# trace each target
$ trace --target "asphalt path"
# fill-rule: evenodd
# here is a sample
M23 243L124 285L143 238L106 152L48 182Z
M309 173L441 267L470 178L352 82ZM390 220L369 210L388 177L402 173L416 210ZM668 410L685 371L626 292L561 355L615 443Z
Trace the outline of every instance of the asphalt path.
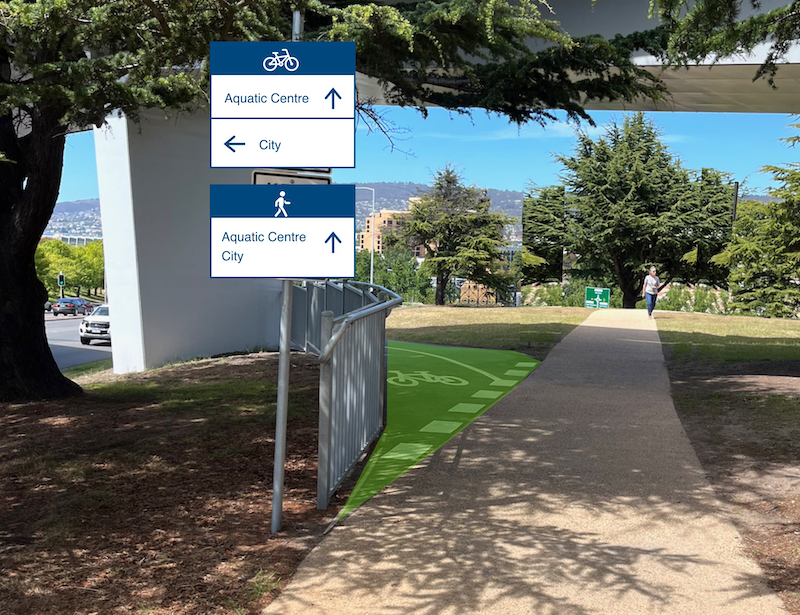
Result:
M111 358L111 346L110 342L94 341L89 346L81 345L78 328L84 316L54 316L50 313L45 313L45 319L46 333L51 350L58 366L61 370L99 360Z

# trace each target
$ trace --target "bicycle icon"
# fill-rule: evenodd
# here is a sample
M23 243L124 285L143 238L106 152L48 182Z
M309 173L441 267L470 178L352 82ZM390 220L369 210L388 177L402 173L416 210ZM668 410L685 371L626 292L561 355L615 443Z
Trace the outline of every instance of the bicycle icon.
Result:
M389 374L396 374L387 378L387 383L399 386L405 386L409 387L416 386L421 382L425 382L445 385L450 386L464 386L470 383L467 381L458 377L446 375L434 375L427 371L419 371L405 374L398 370L389 370Z
M300 63L298 59L290 55L289 50L284 48L281 52L273 51L271 56L268 57L263 60L263 68L270 73L278 68L285 68L287 71L292 72L296 71L299 67Z

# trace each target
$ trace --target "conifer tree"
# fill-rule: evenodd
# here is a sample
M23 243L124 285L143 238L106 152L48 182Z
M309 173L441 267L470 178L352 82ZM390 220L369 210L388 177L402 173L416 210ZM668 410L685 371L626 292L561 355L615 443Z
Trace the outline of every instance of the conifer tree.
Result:
M523 279L527 282L539 283L556 281L561 282L563 270L564 250L566 243L567 210L568 206L567 197L564 186L533 188L523 199L523 250L520 257Z
M711 257L723 251L730 235L732 192L725 175L710 169L694 174L683 168L662 143L655 125L640 112L626 118L621 126L614 122L606 128L605 135L595 140L581 133L574 154L556 157L565 166L564 187L566 191L565 222L561 223L555 215L548 225L541 209L545 207L541 200L529 199L524 205L523 222L534 220L539 235L554 240L563 232L564 248L578 257L571 271L574 275L592 280L614 280L623 293L623 307L633 308L640 298L643 281L649 266L658 267L663 286L674 279L689 282L706 281L714 284L722 282L728 274L722 266L711 262ZM528 245L536 245L530 229L523 229L523 235L528 235Z
M651 11L657 13L669 32L668 54L671 60L682 66L701 61L750 54L758 45L767 44L768 49L763 63L757 69L753 79L766 78L772 86L779 65L789 51L800 39L800 13L797 0L793 0L768 11L763 11L760 0L703 0L691 3L686 0L651 0ZM742 14L747 9L753 14L747 17Z
M484 190L471 186L464 185L462 178L451 166L436 173L430 191L424 193L410 207L411 213L402 232L403 238L413 245L423 245L426 249L426 258L422 269L437 279L435 301L436 305L444 305L446 288L452 277L459 276L492 287L497 286L500 267L500 247L504 245L503 228L513 220L504 214L489 212L491 203Z
M800 165L794 165L790 168L774 169L775 174L784 184L772 193L778 200L763 203L758 201L747 201L740 204L731 242L727 250L716 258L719 262L730 267L730 288L732 295L731 309L768 317L798 317L800 313Z

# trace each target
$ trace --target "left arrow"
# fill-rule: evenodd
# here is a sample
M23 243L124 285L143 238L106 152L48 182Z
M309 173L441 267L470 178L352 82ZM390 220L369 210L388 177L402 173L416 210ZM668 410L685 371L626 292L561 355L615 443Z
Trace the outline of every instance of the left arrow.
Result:
M243 142L233 142L234 138L235 140L235 135L229 139L225 143L224 145L228 147L231 151L235 153L236 150L231 146L243 146L246 144Z
M332 232L325 241L325 243L331 242L331 249L332 253L335 253L335 249L336 241L340 242L338 243L342 243L341 241L335 233L336 232Z

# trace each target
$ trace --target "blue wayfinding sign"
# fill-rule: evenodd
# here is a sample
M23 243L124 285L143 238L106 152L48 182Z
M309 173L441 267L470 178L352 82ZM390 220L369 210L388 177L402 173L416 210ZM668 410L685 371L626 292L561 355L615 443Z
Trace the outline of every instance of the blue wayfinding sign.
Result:
M210 43L210 75L338 75L355 74L355 42L231 42L219 41Z
M210 185L210 277L255 278L350 278L355 276L355 187L351 185Z
M211 120L210 167L281 168L351 168L355 166L355 42L213 42L210 47L211 101Z

